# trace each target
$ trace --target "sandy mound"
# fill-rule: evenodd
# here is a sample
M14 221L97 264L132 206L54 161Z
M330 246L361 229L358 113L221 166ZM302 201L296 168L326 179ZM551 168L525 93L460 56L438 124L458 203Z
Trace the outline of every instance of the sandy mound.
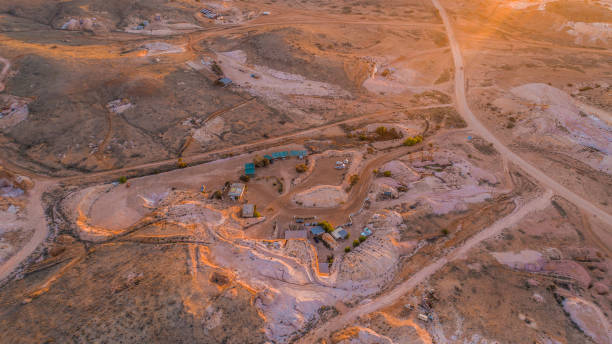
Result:
M517 253L511 252L493 252L491 253L499 263L503 264L511 268L519 270L534 271L541 271L544 266L546 261L542 254L539 252L531 250L523 250Z
M390 338L379 334L368 328L356 327L352 327L341 331L333 335L332 340L332 344L395 344Z
M0 130L3 129L14 126L19 123L25 120L29 113L28 103L32 101L31 99L17 97L9 95L0 95Z
M561 28L569 34L575 37L575 43L579 44L588 43L596 43L600 42L604 44L608 44L612 38L612 25L609 23L600 23L568 22Z
M225 74L236 83L246 88L256 95L261 95L268 96L272 93L288 95L298 95L328 97L345 97L350 94L337 86L322 82L309 80L302 76L272 69L264 66L253 66L251 67L246 65L246 54L242 51L231 51L218 54L218 58ZM257 75L257 78L252 78L252 74Z
M152 43L147 43L142 47L147 50L147 55L152 56L166 54L180 53L185 51L184 47L170 44L162 42L156 42Z
M516 96L531 103L541 105L545 107L542 112L544 116L545 121L538 121L538 116L524 122L522 120L518 125L523 129L515 131L518 136L529 132L541 134L549 134L567 137L573 141L581 145L594 148L608 155L612 152L612 142L609 138L612 130L605 122L588 117L580 116L580 112L569 95L561 90L545 84L534 83L536 84L527 84L517 87L511 89L511 93ZM567 130L560 130L558 123Z
M400 183L406 185L412 182L416 181L420 179L420 174L403 162L394 160L387 163L380 168L380 171L390 171L394 179Z
M218 138L218 136L222 133L225 126L225 121L220 117L216 117L207 123L204 127L197 129L193 131L192 135L194 139L201 143L208 143Z
M294 202L305 207L321 207L328 208L335 207L346 201L348 197L347 193L338 187L330 186L318 186L302 192L295 195L293 199Z
M193 202L170 206L167 211L167 218L183 223L200 223L212 226L219 226L225 222L225 218L221 212L211 208L207 207L202 204Z
M378 73L367 79L363 82L362 86L372 93L384 93L399 94L419 87L410 85L415 85L419 77L419 73L415 70L404 68L391 68L395 71L390 75L385 77ZM418 89L425 89L424 86Z
M399 258L401 248L399 244L399 234L396 227L402 222L400 215L394 212L386 212L376 216L371 225L374 234L371 236L359 246L344 256L338 268L338 277L337 282L339 287L349 289L354 288L358 285L365 288L379 288L383 286L386 281L393 277Z
M591 303L576 297L572 297L564 300L563 305L564 310L568 313L572 321L586 334L599 344L606 344L612 342L612 330L606 317L598 307Z

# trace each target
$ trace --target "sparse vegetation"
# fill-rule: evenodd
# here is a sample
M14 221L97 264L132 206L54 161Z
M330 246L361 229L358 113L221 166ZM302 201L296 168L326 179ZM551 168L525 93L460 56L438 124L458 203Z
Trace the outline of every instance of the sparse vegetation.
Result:
M392 175L391 171L384 171L383 174L384 177L391 177Z
M348 247L345 247L344 252L347 253L351 251L351 247L350 246L346 246Z
M248 182L250 181L250 177L247 175L241 175L239 178L240 180L244 182Z
M125 184L127 181L127 177L125 176L121 176L120 178L119 176L118 182L121 184Z
M307 171L307 166L304 164L298 164L296 167L296 171L299 173L303 173Z
M447 236L449 235L449 230L445 228L441 230L442 235Z
M352 186L356 185L359 181L359 176L355 174L356 175L351 175L349 179L350 183L351 187Z
M269 159L268 159L258 155L253 158L253 162L256 167L265 167L269 165L270 163Z
M254 216L254 217L258 218L262 216L260 212L255 209L253 214Z
M317 224L322 227L327 233L331 233L334 229L334 227L327 221L322 221Z
M187 167L187 163L184 162L182 158L179 158L177 161L177 167L182 168L183 168Z
M406 146L412 146L422 142L423 141L423 137L420 135L416 135L418 136L409 137L404 140L403 145Z

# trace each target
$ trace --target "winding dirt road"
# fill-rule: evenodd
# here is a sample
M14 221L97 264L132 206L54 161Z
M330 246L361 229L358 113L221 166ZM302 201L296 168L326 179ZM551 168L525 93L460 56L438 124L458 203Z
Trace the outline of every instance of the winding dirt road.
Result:
M506 161L511 161L522 169L544 186L547 190L545 194L518 208L514 212L498 221L469 239L455 250L422 269L389 292L368 303L356 307L311 332L297 342L300 343L314 343L317 338L326 338L332 333L355 321L359 317L371 313L384 307L389 306L420 283L424 281L449 262L463 256L471 249L481 242L499 233L504 229L518 222L530 212L543 209L550 205L553 192L569 200L585 211L599 218L608 224L612 223L612 216L555 181L540 170L523 159L513 152L500 141L479 121L469 107L465 90L465 78L464 65L459 45L445 10L437 0L431 1L438 10L442 19L448 36L455 67L455 90L457 110L467 122L470 129L476 132L486 140L492 143Z
M315 343L318 338L326 338L334 332L341 329L347 324L353 323L360 317L376 311L384 307L390 306L400 298L435 273L449 262L463 258L468 251L483 241L501 233L504 229L513 225L532 212L544 209L549 206L553 193L548 190L546 193L527 203L519 206L509 215L501 219L464 242L463 244L452 251L447 255L440 258L425 267L387 293L369 302L351 309L347 312L327 322L322 326L314 330L296 342L306 344Z
M464 64L461 53L460 47L454 33L448 16L444 8L440 5L439 0L432 0L433 5L437 8L443 21L446 30L450 45L455 67L455 93L457 110L468 124L468 127L476 132L495 147L505 159L517 165L545 187L552 190L559 195L567 199L583 210L598 217L605 222L612 224L612 216L587 200L581 197L564 186L555 181L546 174L513 152L492 134L476 117L469 107L466 95L465 86L465 77Z

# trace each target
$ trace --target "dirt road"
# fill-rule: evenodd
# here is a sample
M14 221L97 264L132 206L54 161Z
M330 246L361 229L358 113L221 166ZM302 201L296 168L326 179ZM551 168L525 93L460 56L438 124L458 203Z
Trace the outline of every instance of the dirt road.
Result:
M449 107L449 103L448 104L434 105L416 107L404 108L359 116L313 128L308 129L293 133L256 141L239 145L184 157L184 161L188 163L208 158L216 154L225 154L235 152L239 152L243 153L260 145L267 145L279 144L283 141L289 139L318 133L323 130L331 128L341 124L346 124L372 118L381 116L395 112L404 111L425 110L427 109ZM134 170L159 167L176 163L177 159L168 159L160 161L148 163L122 168L82 175L61 178L57 181L68 183L75 181L81 181L87 177L97 177L113 175L129 172Z
M425 267L416 273L410 278L400 284L389 292L384 294L368 303L358 306L326 323L299 340L297 343L315 343L316 339L327 337L333 332L341 329L347 324L354 323L357 318L371 313L383 308L391 305L419 284L424 281L448 263L455 260L460 259L471 249L483 241L501 233L503 229L510 227L532 212L544 209L551 204L552 192L548 190L546 193L527 203L519 206L509 215L499 220L464 242L462 245L456 248L447 255L438 259Z
M25 210L28 215L27 225L34 228L34 233L29 242L25 245L16 253L0 266L0 283L8 276L25 260L29 257L46 238L48 234L47 224L42 203L42 195L54 182L47 180L35 181L34 187L29 192L28 202Z
M0 92L4 92L5 86L4 82L11 66L10 61L2 57L0 57L0 61L4 64L2 71L0 73Z
M451 25L450 20L444 8L440 5L439 0L432 0L433 5L438 9L446 30L455 66L455 92L457 109L470 128L476 132L486 140L493 144L504 158L514 163L547 188L570 201L580 208L589 213L598 217L606 223L612 224L612 216L598 207L557 182L551 178L546 174L513 152L492 134L476 117L469 107L466 96L465 85L465 76L464 65L459 45Z

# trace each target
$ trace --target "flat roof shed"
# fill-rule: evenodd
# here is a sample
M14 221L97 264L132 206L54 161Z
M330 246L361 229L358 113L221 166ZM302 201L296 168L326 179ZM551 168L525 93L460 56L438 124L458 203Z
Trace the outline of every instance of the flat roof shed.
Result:
M255 206L252 204L244 204L242 208L242 217L246 218L250 218L254 217Z
M316 237L324 234L325 232L325 230L320 226L315 226L310 228L310 233L314 236Z
M254 175L255 173L255 167L254 163L246 163L245 166L245 175Z
M341 239L345 239L348 238L348 233L345 229L341 227L337 227L331 234L332 234L333 238L337 240Z
M232 84L232 80L228 78L224 77L223 78L219 78L216 82L218 84L224 87L226 87Z
M229 197L234 200L239 200L243 197L245 189L245 185L241 183L232 183L230 187L228 194Z

